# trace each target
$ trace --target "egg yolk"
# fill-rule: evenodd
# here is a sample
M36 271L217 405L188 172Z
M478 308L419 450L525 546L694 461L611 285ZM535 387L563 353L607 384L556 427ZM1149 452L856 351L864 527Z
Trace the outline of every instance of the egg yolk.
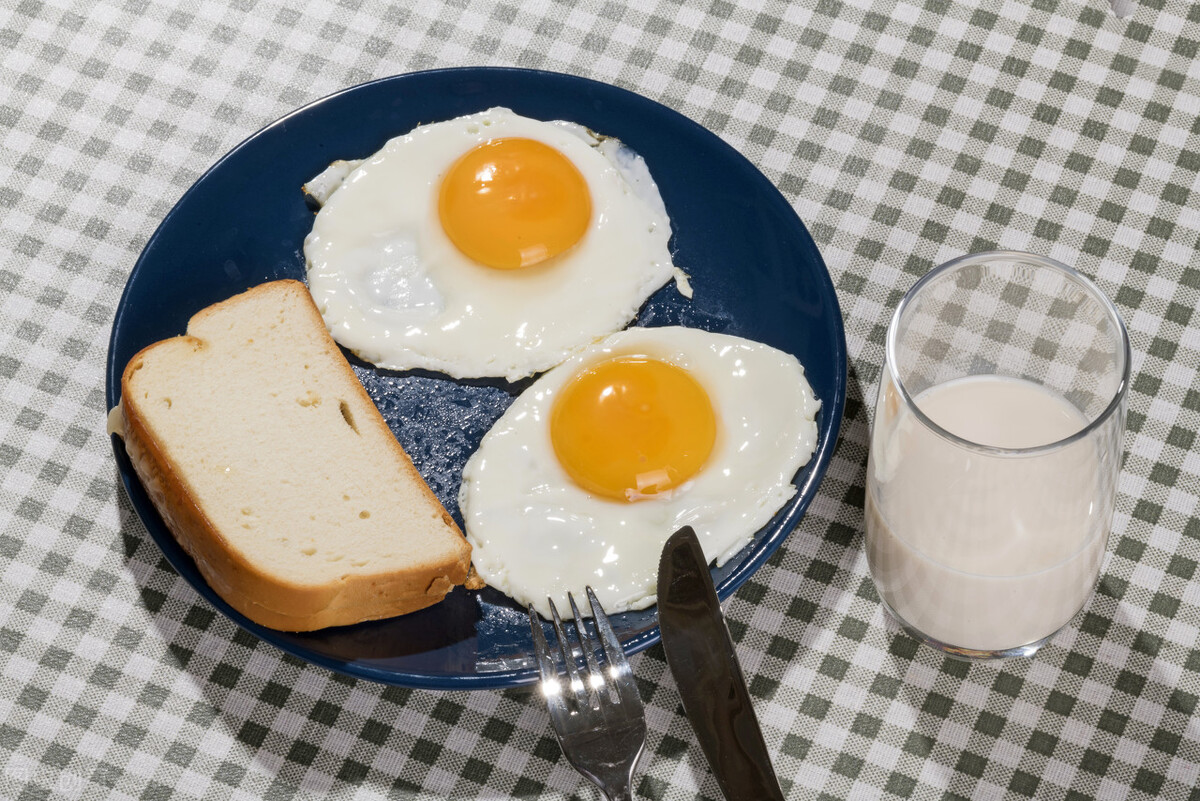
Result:
M716 436L716 419L708 394L688 372L672 364L641 356L622 356L601 362L581 372L565 385L552 407L550 423L551 438L557 458L573 480L589 493L628 502L667 491L695 476L709 458Z
M503 138L479 144L455 162L441 182L438 208L442 227L454 245L466 256L490 268L513 269L534 265L565 252L581 240L589 227L592 211L591 196L585 179L572 162L558 150L538 141L522 138Z

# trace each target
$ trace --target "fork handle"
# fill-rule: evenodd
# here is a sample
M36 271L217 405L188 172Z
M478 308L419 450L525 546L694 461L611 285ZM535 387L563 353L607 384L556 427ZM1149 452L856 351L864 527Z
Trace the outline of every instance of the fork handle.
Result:
M635 801L630 784L626 784L616 788L609 788L601 787L601 792L608 801Z

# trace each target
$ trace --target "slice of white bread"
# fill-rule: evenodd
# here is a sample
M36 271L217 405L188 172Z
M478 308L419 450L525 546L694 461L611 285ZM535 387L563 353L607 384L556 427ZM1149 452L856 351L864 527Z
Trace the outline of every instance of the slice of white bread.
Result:
M125 446L138 475L169 529L192 558L211 587L234 608L257 623L280 630L303 631L394 616L430 606L468 578L470 546L413 466L329 334L304 284L286 280L264 284L196 313L188 323L187 334L150 345L133 357L123 373L121 411Z

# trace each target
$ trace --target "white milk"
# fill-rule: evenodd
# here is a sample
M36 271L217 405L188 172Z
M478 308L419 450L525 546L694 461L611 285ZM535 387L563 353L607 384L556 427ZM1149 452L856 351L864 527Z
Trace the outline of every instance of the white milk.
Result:
M986 651L1012 649L1048 637L1068 622L1087 600L1098 576L1112 514L1113 493L1102 480L1096 441L1090 437L1042 455L995 456L954 444L923 425L905 408L890 380L885 379L871 447L866 504L866 543L869 566L880 595L901 618L927 636L949 646ZM1088 420L1066 399L1032 382L995 376L979 376L951 381L926 390L915 401L924 414L946 430L971 442L1002 448L1027 448L1057 442L1081 430Z

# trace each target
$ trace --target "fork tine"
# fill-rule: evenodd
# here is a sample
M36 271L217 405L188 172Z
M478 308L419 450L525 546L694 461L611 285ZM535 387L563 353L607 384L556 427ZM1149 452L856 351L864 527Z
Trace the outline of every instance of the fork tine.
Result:
M541 677L540 687L549 707L551 712L563 706L563 696L555 662L544 634L541 619L531 603L528 610L536 657Z
M573 655L571 646L566 634L565 628L553 600L548 598L555 630L560 650L565 664L570 686L575 695L578 704L582 705L588 693L588 689L582 679Z
M568 598L579 635L580 642L589 671L589 683L591 688L596 690L601 702L609 700L609 690L607 681L595 653L598 645L597 639L587 631L573 594L568 593Z
M604 799L634 799L631 786L632 776L645 745L647 729L643 708L634 677L618 641L590 586L587 591L600 641L607 656L603 659L596 654L597 636L590 633L584 624L572 593L567 595L585 656L588 684L582 682L562 620L553 601L549 601L552 621L565 667L561 672L547 642L543 623L531 605L529 612L534 644L552 729L568 762L599 789ZM572 684L570 701L564 683Z
M639 708L643 705L628 660L605 612L591 586L587 586L586 590L595 626L602 643L609 665L612 670L613 680L610 684L615 688L622 703L636 703Z

